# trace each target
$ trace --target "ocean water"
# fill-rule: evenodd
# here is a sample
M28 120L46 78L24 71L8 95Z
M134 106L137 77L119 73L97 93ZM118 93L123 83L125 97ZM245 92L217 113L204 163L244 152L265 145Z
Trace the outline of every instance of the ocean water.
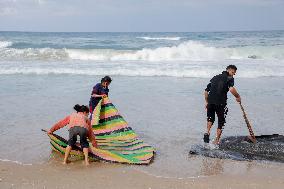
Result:
M0 144L0 159L20 162L28 164L43 163L57 160L49 159L52 155L48 138L41 130L50 128L56 122L71 112L74 104L88 104L92 87L105 75L110 75L113 79L110 88L110 98L119 111L129 124L145 142L157 148L157 154L155 160L150 166L131 166L131 168L156 176L169 177L192 177L219 174L226 174L237 173L241 174L248 171L248 167L256 167L263 166L269 169L284 169L284 165L273 162L243 162L215 159L197 156L192 158L187 155L192 145L202 144L202 137L206 124L203 91L211 77L223 71L228 64L235 64L238 68L235 83L242 97L244 106L256 134L284 134L284 84L284 31L267 31L263 32L225 32L203 33L52 33L0 32ZM230 94L229 97L229 114L223 136L249 135L239 107ZM62 129L57 133L67 136L67 129ZM212 131L212 137L215 133L216 126Z
M36 33L14 32L0 32L0 74L35 74L39 75L48 74L96 75L102 75L107 74L111 75L132 76L161 76L206 78L212 76L229 64L237 64L239 68L238 76L248 78L278 76L283 78L284 74L283 62L284 58L284 31L268 31L266 32L225 32L203 33Z

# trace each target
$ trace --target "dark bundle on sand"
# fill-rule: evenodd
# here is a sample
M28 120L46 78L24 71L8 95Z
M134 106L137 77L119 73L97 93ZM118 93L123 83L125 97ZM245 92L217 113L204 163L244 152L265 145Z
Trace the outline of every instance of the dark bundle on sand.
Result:
M202 155L204 156L218 158L228 158L238 160L266 160L273 161L284 162L284 135L273 134L275 135L266 135L256 136L257 143L253 144L247 136L243 136L229 137L222 139L218 149L212 149L203 145L199 145L195 146L190 150L190 154Z

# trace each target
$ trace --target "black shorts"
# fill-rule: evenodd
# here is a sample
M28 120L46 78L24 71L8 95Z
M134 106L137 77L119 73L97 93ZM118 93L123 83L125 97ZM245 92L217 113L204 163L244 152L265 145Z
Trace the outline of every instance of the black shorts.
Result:
M215 113L217 114L218 120L218 128L221 129L222 129L224 125L226 122L226 117L228 110L227 106L225 105L227 104L223 105L208 104L207 109L207 121L210 122L214 123L215 119Z
M87 134L88 132L86 128L78 126L75 126L69 129L69 136L68 145L72 147L74 146L77 140L77 135L81 136L80 137L80 144L82 148L88 148L89 146L89 144L87 140Z

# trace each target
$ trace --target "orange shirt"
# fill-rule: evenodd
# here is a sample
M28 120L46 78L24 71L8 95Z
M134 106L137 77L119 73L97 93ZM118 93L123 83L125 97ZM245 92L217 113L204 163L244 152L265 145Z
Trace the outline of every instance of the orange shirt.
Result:
M86 128L88 131L88 137L91 141L95 139L95 136L92 130L91 124L89 119L81 112L77 112L79 113L73 113L70 115L61 120L54 125L50 130L52 132L53 132L59 129L64 127L64 126L68 125L69 129L75 126L78 126Z
M68 123L69 128L71 128L75 126L85 127L88 131L90 128L88 121L90 120L82 113L80 112L78 113L73 113L68 117L70 117L69 124Z

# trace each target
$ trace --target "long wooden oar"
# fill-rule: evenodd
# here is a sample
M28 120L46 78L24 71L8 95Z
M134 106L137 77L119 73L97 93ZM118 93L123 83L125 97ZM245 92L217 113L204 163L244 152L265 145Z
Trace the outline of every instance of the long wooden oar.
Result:
M242 111L243 112L243 116L245 121L251 137L250 140L254 143L256 143L256 138L252 129L252 128L251 124L250 124L244 109L241 103L239 103Z

